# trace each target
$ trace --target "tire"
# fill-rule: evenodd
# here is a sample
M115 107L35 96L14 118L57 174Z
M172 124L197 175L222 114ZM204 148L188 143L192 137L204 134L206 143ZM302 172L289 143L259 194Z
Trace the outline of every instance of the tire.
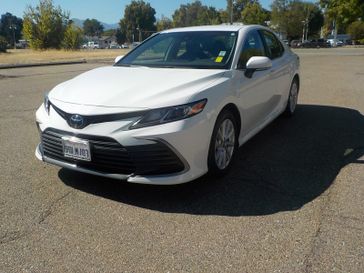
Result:
M289 117L294 115L295 110L296 110L298 98L299 91L299 87L298 80L295 78L292 82L288 99L286 108L284 112L284 115Z
M216 176L222 176L226 174L230 168L235 157L238 146L238 135L237 128L238 128L236 120L233 114L230 111L226 110L219 115L215 124L211 139L209 150L208 159L208 164L209 174Z

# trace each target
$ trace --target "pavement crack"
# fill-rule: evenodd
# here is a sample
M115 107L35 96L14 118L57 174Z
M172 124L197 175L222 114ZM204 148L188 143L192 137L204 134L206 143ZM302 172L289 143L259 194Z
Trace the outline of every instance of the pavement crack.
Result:
M18 78L23 76L15 75L6 75L0 74L0 79L13 78Z
M327 218L334 218L330 221L334 224L340 225L340 226L344 228L353 230L357 231L362 232L364 231L363 224L363 220L357 217L346 216L340 215L327 215Z
M25 232L15 231L6 232L6 233L0 237L0 245L15 241L27 236L27 235L31 233L32 232Z
M326 194L322 196L323 199L319 214L318 224L315 232L312 238L311 248L305 260L304 265L304 269L305 268L304 272L310 273L313 272L313 261L318 260L316 256L318 257L321 244L324 242L321 238L322 228L325 219L327 219L327 213L325 213L331 201L331 199L332 187L328 189ZM334 180L333 184L333 186L335 182Z
M52 202L46 210L42 213L38 222L38 224L42 224L54 211L58 205L74 191L72 190L71 190L66 193Z
M26 237L33 232L34 232L34 228L31 228L31 229L23 231L12 231L4 232L6 233L0 235L0 245L1 245L16 241L25 237ZM42 224L54 211L58 205L74 191L75 190L71 190L66 193L52 202L48 207L42 214L39 219L38 224Z

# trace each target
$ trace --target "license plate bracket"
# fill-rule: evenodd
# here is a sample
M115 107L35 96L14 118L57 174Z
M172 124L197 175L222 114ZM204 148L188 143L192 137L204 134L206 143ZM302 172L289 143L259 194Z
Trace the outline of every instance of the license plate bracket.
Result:
M89 141L77 138L78 137L70 136L64 136L66 137L62 137L62 139L63 153L64 157L70 158L83 161L87 161L90 162L91 160L91 154Z

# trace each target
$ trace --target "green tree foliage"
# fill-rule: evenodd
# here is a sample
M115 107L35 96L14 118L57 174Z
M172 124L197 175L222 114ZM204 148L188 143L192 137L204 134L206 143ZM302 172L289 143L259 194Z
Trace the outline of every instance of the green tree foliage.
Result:
M122 29L117 29L115 34L117 42L119 45L124 44L126 41L126 36L124 32L122 31L120 30Z
M314 5L310 11L309 15L308 34L309 37L314 36L321 32L321 28L324 24L324 16L319 6L315 5Z
M228 11L224 9L220 9L222 10L219 10L219 16L222 23L228 23L230 22L229 15Z
M352 39L355 40L360 40L364 39L364 22L362 21L356 21L352 23L351 23L348 28L347 31L351 36Z
M7 41L5 37L1 36L0 37L0 52L6 52L7 48Z
M198 0L191 3L179 5L181 6L176 10L172 16L173 18L173 26L176 27L194 26L199 25L205 25L220 24L221 22L220 13L214 7L210 7L202 5L201 1Z
M14 43L14 33L15 35L15 42L19 40L21 38L23 25L23 21L22 19L15 16L10 13L6 13L2 15L1 14L0 25L0 35L2 36L6 39L7 43L13 45Z
M101 36L102 33L104 29L103 25L97 20L95 19L90 19L88 18L84 21L83 26L83 30L85 35L90 36Z
M64 34L64 38L62 44L62 48L66 49L67 50L74 50L79 49L83 39L83 33L82 29L76 26L72 23L70 23L67 27Z
M31 48L35 49L60 48L61 46L65 31L69 24L69 14L65 12L59 7L55 7L52 0L40 0L39 4L35 7L29 6L26 10L24 15L23 30L24 36L29 42Z
M302 37L303 30L304 24L308 24L308 36L315 36L322 26L323 24L323 16L321 11L317 4L312 3L308 2L304 2L299 0L274 0L272 4L271 22L271 26L278 31L287 34L288 39L296 39Z
M157 26L157 31L162 31L168 29L173 28L173 21L167 17L163 16L162 17L161 19L157 21L156 28Z
M145 2L142 0L133 0L130 4L125 7L124 17L119 23L121 31L126 35L127 40L132 41L134 37L138 37L141 33L142 39L146 38L156 31L156 27L155 24L156 20L155 16L156 12L154 8L152 8L150 4Z
M258 0L227 0L227 10L226 10L228 17L228 21L224 21L226 22L230 22L231 16L230 12L231 10L231 6L233 6L233 22L242 22L242 13L248 4L252 4L256 3L260 4Z
M275 0L272 2L271 9L272 10L271 17L271 23L273 28L280 32L287 32L288 24L288 18L287 14L289 2L288 0Z
M321 5L326 11L327 20L327 24L332 24L332 21L336 21L337 26L342 30L340 31L345 31L348 26L353 22L358 20L360 18L364 21L364 0L320 0Z
M104 30L102 33L103 36L111 36L115 35L117 30L115 29L107 29L109 30Z
M265 21L267 21L269 16L264 10L258 1L253 3L248 3L243 10L241 14L242 20L244 24L256 24L265 25Z

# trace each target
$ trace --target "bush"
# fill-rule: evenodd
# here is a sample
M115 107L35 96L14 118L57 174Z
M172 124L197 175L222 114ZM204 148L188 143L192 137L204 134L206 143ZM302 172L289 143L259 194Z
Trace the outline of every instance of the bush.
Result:
M2 36L0 36L0 52L6 52L7 48L7 40Z
M358 41L357 39L357 44L364 45L364 39L359 39Z
M364 22L360 21L356 21L354 22L348 26L347 31L351 36L352 40L359 40L364 39Z

